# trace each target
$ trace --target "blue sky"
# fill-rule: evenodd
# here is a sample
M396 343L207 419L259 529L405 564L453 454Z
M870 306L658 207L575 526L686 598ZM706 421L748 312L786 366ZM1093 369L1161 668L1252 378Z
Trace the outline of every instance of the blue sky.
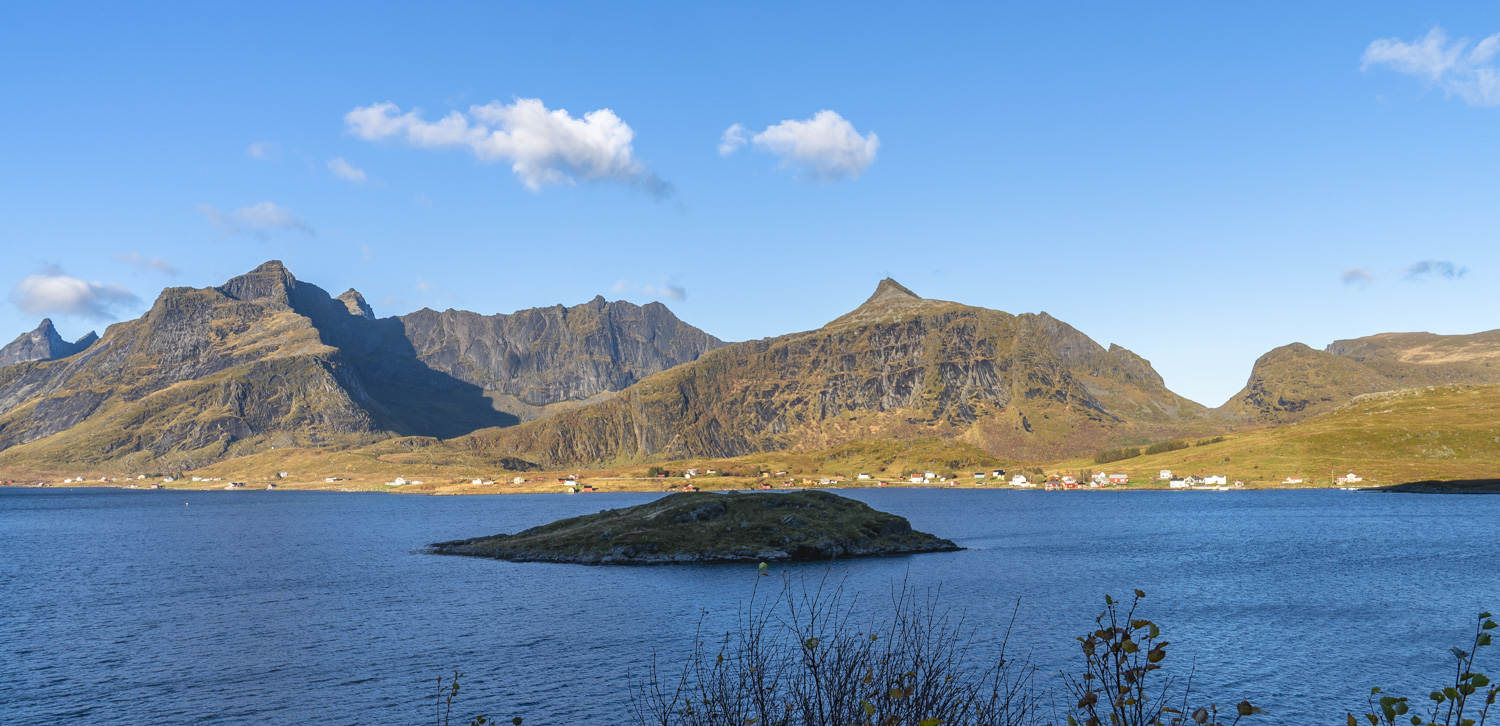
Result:
M1104 344L1118 343L1150 359L1175 391L1215 406L1241 388L1257 355L1294 340L1320 347L1336 339L1390 331L1474 332L1500 327L1494 291L1500 266L1500 78L1496 74L1500 10L1488 4L1039 4L1023 7L851 3L311 5L262 3L127 6L8 3L0 14L0 240L4 253L0 337L9 339L49 314L68 338L141 313L164 286L209 286L274 257L333 294L355 286L383 317L425 307L500 312L605 297L665 301L681 318L729 341L816 328L860 303L888 275L922 295L1015 312L1048 311ZM738 123L740 143L719 152L725 131Z

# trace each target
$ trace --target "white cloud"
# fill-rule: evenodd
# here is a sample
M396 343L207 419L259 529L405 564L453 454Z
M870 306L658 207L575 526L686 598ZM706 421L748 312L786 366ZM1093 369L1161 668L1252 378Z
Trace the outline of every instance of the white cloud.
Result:
M349 164L346 160L341 157L336 157L328 162L327 167L334 175L342 179L358 184L362 184L367 180L367 176L366 172Z
M747 143L745 134L747 130L740 124L736 123L725 130L721 136L720 142L718 146L718 151L721 156L728 156Z
M279 145L273 142L269 142L257 141L250 144L246 149L246 153L250 158L263 161L275 159L279 154Z
M1407 267L1404 272L1405 278L1409 280L1422 280L1436 277L1453 280L1460 279L1466 276L1469 271L1468 267L1444 260L1423 260L1415 263Z
M1427 35L1410 43L1394 38L1377 39L1367 47L1362 57L1362 69L1383 65L1399 73L1422 78L1473 106L1500 106L1500 66L1495 62L1500 52L1500 34L1489 36L1470 48L1471 40L1467 38L1450 41L1441 27L1434 27Z
M308 225L285 208L268 201L236 209L227 213L207 205L198 205L197 210L225 235L251 234L261 238L267 238L272 233L286 231L296 231L311 235L315 233Z
M117 262L128 265L142 271L155 271L164 273L168 275L176 275L178 271L167 259L159 257L152 257L148 258L135 251L127 253L115 253L112 258Z
M10 299L21 311L29 315L58 314L101 320L117 319L117 309L140 303L139 298L120 285L95 281L87 281L66 275L60 270L53 268L42 273L26 276L11 290Z
M626 279L620 279L611 288L612 292L619 294L625 294L638 292L645 296L660 299L668 299L676 301L684 301L686 297L686 291L684 287L678 284L666 283L659 285L646 284L642 285Z
M800 167L819 180L829 181L859 177L875 160L880 141L874 131L862 137L851 123L834 111L823 109L807 120L785 120L754 135L751 140L757 147L780 156L782 165ZM727 155L743 144L743 128L736 124L725 131L719 146L720 153Z
M419 110L402 113L399 107L389 102L356 108L344 116L349 133L366 140L397 138L419 148L464 148L485 162L508 161L514 173L533 191L546 186L574 183L576 177L588 180L611 180L637 186L660 198L669 195L672 188L635 157L632 145L634 131L610 109L594 110L574 119L565 109L548 110L540 99L518 99L509 105L498 101L469 107L467 114L455 111L436 121L426 121Z

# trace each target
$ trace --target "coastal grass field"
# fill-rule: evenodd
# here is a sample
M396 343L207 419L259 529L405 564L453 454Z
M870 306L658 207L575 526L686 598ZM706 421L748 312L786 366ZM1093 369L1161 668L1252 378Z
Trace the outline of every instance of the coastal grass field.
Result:
M258 489L274 483L277 488L446 494L564 492L560 479L572 476L600 491L670 491L684 487L683 471L696 468L701 475L690 482L703 489L755 489L766 483L779 488L790 479L797 486L817 485L826 478L830 487L893 486L1005 486L988 475L998 468L1012 473L1074 475L1099 471L1130 476L1130 489L1166 488L1157 478L1159 470L1170 469L1176 476L1221 474L1254 488L1335 486L1334 478L1352 472L1362 477L1366 486L1425 480L1479 479L1500 477L1500 386L1445 386L1366 395L1328 413L1294 424L1245 430L1207 439L1185 440L1186 448L1096 465L1092 456L1042 462L999 459L968 443L948 438L861 440L821 451L769 452L733 458L630 462L616 467L546 471L511 471L480 457L432 456L430 440L394 439L367 446L340 449L278 448L184 472L94 470L84 466L70 471L0 470L0 478L19 485L146 486L174 476L164 488L213 489L233 480ZM934 482L908 483L909 475L934 472ZM398 477L423 483L387 486ZM1283 484L1289 476L1302 478L1301 484ZM668 476L654 476L652 467L664 469ZM193 476L222 481L190 481Z

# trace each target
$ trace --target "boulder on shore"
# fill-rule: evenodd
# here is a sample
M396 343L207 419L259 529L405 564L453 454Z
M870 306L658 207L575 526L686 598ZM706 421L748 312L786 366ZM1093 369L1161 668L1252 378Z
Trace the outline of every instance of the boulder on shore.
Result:
M519 532L432 544L427 552L511 560L592 564L651 564L829 560L839 558L898 555L961 550L954 542L912 529L906 518L875 510L864 503L822 491L752 494L674 493L650 503L561 520Z

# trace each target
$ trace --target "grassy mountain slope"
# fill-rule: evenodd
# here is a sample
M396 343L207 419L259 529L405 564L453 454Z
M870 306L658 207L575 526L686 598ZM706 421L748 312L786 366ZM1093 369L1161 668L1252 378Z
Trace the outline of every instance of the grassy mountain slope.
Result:
M1500 384L1500 330L1464 335L1437 335L1426 333L1391 333L1335 342L1322 352L1299 343L1278 348L1259 358L1245 387L1217 410L1224 415L1260 423L1284 423L1301 420L1335 408L1362 394L1418 387L1454 384Z
M296 280L284 266L273 260L216 288L167 288L142 318L110 326L103 337L82 351L58 360L36 360L0 368L0 466L40 467L101 464L152 469L185 469L278 446L346 446L393 436L458 436L480 428L518 422L479 384L514 385L531 392L537 380L549 384L532 398L540 408L613 391L610 387L665 368L719 342L680 321L662 306L603 302L487 317L454 311L414 319L377 318L355 290L333 298L318 287ZM504 369L468 379L450 374L443 364L449 351L453 361L501 360Z
M818 330L726 346L689 363L649 378L613 397L510 429L481 431L442 446L483 456L515 456L549 466L593 464L654 458L731 457L764 451L823 449L868 439L955 438L993 454L1019 458L1046 458L1092 450L1121 439L1211 425L1202 406L1169 392L1147 362L1119 347L1105 348L1045 313L1019 315L920 298L888 279L863 306Z
M1293 475L1330 485L1331 474L1342 475L1352 470L1372 482L1389 483L1427 479L1485 478L1500 475L1500 386L1454 385L1361 395L1330 412L1298 422L1227 435L1221 442L1097 466L1085 458L1054 463L1049 469L1072 472L1084 469L1126 473L1141 481L1152 479L1160 469L1170 469L1178 475L1220 473L1240 480L1275 483Z

